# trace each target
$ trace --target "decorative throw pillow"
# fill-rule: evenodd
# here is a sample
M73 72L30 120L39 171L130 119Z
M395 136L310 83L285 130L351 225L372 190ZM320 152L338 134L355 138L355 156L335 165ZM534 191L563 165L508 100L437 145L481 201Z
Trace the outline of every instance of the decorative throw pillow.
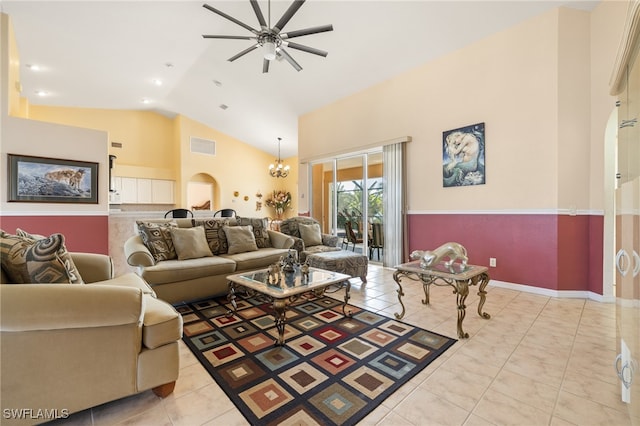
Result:
M175 222L157 223L140 221L136 221L139 233L145 246L148 248L153 257L156 262L165 260L176 259L177 257L171 236L170 228L178 226Z
M16 234L17 236L32 240L39 240L47 238L46 236L38 234L33 234L23 230L19 228L16 228Z
M180 228L174 227L170 228L171 236L178 259L181 260L209 257L213 256L213 255L207 243L205 235L205 229L201 226L191 228Z
M19 236L6 233L5 231L0 230L0 261L2 268L6 274L10 283L15 283L20 284L29 282L29 278L26 265L25 252L33 243L33 242Z
M54 234L49 237L38 240L30 240L23 237L15 236L2 232L2 265L10 279L15 283L52 283L83 284L82 279L71 257L64 244L64 236L60 234ZM8 255L5 260L5 248Z
M244 226L252 226L254 235L256 242L257 248L267 248L272 247L268 232L269 226L269 218L248 218L236 217L237 225Z
M322 237L320 228L319 224L304 224L300 223L298 226L301 237L306 247L314 246L322 244Z
M207 219L206 220L194 219L192 223L194 227L201 226L204 228L206 239L211 252L215 255L224 254L228 252L228 244L223 227L229 225L229 219Z
M228 242L229 243L228 254L233 254L259 250L258 249L252 227L253 226L226 226L223 228Z

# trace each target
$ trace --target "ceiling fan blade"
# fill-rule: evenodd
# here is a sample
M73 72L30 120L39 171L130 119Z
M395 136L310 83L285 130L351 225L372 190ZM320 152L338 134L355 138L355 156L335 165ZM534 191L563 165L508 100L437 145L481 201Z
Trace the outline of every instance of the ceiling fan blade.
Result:
M255 14L261 27L264 29L268 26L261 11L259 4L258 4L257 0L250 0L251 5L253 8Z
M272 29L277 33L279 33L303 4L304 4L305 0L295 0L286 11L280 19Z
M256 49L259 47L259 44L256 44L240 52L227 60L230 62L232 62L239 58Z
M285 44L289 47L298 50L314 54L325 57L328 55L328 52L318 49L306 46L291 42L283 42L283 44Z
M284 57L298 72L302 70L302 68L286 51L282 48L281 48L277 51L277 55L280 56Z
M203 35L202 37L206 39L230 39L247 40L256 39L256 37L244 36L240 36L220 35Z
M322 32L333 31L333 25L325 25L323 26L319 26L300 30L290 31L286 33L281 33L280 36L283 39L289 39L302 36L320 33Z
M252 32L258 35L258 31L246 24L215 8L207 4L203 4L203 7L223 17Z
M262 72L264 73L268 73L269 69L269 66L271 61L266 59L264 59L263 62L263 68Z

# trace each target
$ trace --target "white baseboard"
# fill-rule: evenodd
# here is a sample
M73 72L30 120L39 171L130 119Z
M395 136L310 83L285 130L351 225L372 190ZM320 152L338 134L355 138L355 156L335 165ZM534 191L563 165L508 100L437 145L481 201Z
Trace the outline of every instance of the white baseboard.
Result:
M488 285L491 286L529 293L550 297L563 298L576 298L587 299L605 303L615 303L616 299L612 296L605 296L589 291L563 290L555 290L526 285L518 284L495 280L491 279Z

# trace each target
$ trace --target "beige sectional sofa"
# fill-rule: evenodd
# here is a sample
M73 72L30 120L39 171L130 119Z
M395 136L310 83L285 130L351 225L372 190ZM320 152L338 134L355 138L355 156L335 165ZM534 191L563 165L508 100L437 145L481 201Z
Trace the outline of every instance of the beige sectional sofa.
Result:
M270 229L267 218L248 218L234 217L230 218L191 219L142 219L137 221L138 234L129 238L124 247L127 263L138 268L138 273L153 289L158 297L173 304L226 294L228 290L227 276L235 273L267 267L277 261L288 252L294 242L291 237Z
M34 278L46 277L60 283L14 284L15 272L8 263L11 257L17 258L25 249L8 248L9 237L2 233L2 272L0 276L0 359L2 424L34 424L65 417L72 413L149 389L161 397L171 393L179 372L179 341L182 335L182 318L170 304L156 298L154 292L140 277L133 273L114 278L112 260L106 255L66 252L72 261L60 262L59 249L52 262L72 270L77 283L63 283L54 276L50 266L43 268L27 256L22 266L35 273ZM47 247L48 238L42 246Z

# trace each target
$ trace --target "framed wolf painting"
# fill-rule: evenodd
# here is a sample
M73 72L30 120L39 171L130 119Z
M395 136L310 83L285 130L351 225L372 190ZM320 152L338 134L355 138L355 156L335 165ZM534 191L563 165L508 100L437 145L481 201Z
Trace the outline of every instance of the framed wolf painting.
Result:
M8 202L78 203L98 204L98 163L12 154L8 154Z

